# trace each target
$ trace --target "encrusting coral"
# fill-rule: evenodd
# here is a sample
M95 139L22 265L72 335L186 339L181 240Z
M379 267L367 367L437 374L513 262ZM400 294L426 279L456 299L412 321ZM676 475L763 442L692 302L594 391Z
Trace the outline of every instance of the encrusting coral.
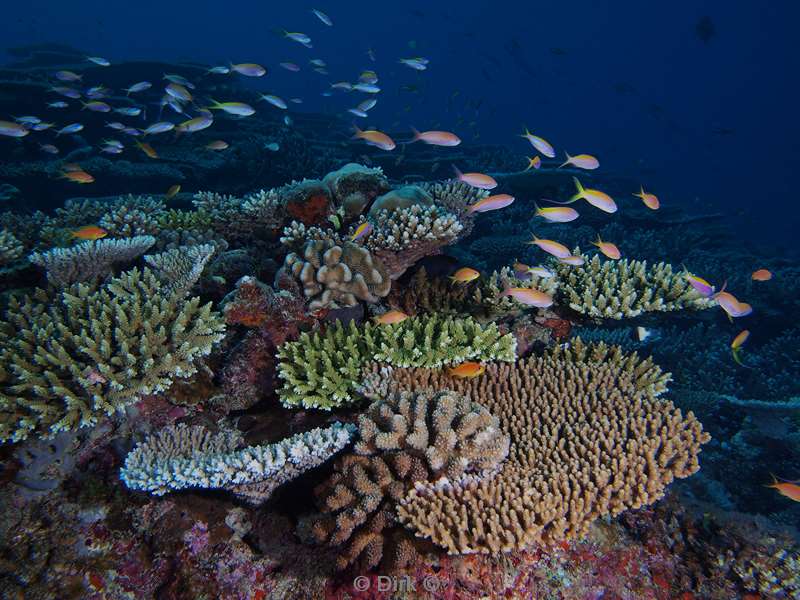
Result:
M495 324L482 326L471 319L455 319L434 315L429 317L411 318L397 324L388 326L369 323L359 326L352 321L347 326L338 321L321 332L303 333L297 341L284 343L279 349L279 375L284 382L278 393L284 406L301 406L327 410L352 401L352 392L360 381L363 367L374 360L396 366L415 366L438 367L470 360L483 361L514 361L516 342L511 334L502 335Z
M0 229L0 266L2 266L12 262L17 259L23 254L24 250L23 244L7 229Z
M89 240L68 248L54 248L43 253L35 252L29 256L30 262L44 268L47 273L48 282L57 287L63 288L75 283L100 280L112 274L114 266L119 263L129 263L148 250L157 241L151 236L137 236L129 238Z
M128 454L120 476L129 488L162 495L170 491L188 488L221 488L231 491L252 504L263 504L278 486L325 462L349 443L355 426L335 422L329 427L316 429L295 435L274 444L244 447L240 432L224 429L214 434L204 427L181 424L164 428L141 443Z
M715 302L711 299L702 297L682 274L674 272L670 264L660 263L648 266L647 262L625 259L617 261L607 260L603 261L596 255L592 258L585 256L585 264L581 266L558 265L557 269L560 282L559 291L573 310L591 317L617 319L634 317L646 312L663 312L687 309L699 310L711 307ZM577 248L572 254L581 254Z
M604 345L586 346L577 339L569 350L557 347L545 356L528 358L512 365L490 364L482 377L456 380L440 371L421 369L394 369L392 379L402 389L452 390L484 406L500 420L501 430L512 438L509 457L495 476L477 481L443 479L414 486L397 507L399 520L418 536L428 538L451 553L490 553L521 549L531 544L547 544L581 537L596 518L651 504L663 496L665 488L674 478L687 477L699 469L697 458L701 445L710 439L692 413L683 415L670 402L657 397L665 391L668 376L652 363Z
M392 562L402 562L401 555L413 552L407 539L398 545L384 531L397 523L393 507L416 481L434 481L445 474L455 479L463 477L478 478L495 470L508 454L509 437L500 431L498 420L482 406L450 391L435 392L395 392L373 403L359 419L358 436L354 455L346 455L336 462L333 475L316 490L320 513L309 518L309 530L317 542L337 546L344 545L337 559L339 569L358 561L363 568L375 567L389 553Z
M49 438L60 431L94 425L102 415L109 415L128 406L145 395L165 391L176 379L189 377L197 372L199 363L222 338L225 326L222 317L197 297L186 300L184 296L170 291L155 271L146 268L127 271L98 289L88 284L76 284L64 290L53 300L41 290L21 299L12 298L0 331L0 441L25 439L30 433Z
M388 191L390 186L381 168L370 168L354 163L348 163L339 169L329 173L323 178L323 183L327 185L337 204L342 210L346 219L353 219L363 212L364 208L378 196Z
M299 282L305 296L309 301L309 310L353 306L360 300L374 303L388 294L391 284L389 277L380 261L376 260L366 248L350 242L337 244L332 241L315 240L307 242L301 255L289 253L284 262L283 271L291 274L293 278Z

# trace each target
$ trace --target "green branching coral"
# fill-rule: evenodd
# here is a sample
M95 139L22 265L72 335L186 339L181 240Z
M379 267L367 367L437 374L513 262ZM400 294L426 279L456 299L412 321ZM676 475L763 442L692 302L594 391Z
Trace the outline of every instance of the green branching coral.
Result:
M12 300L0 329L0 441L25 439L31 433L49 438L58 432L95 424L100 416L123 409L145 395L165 391L176 378L186 378L197 372L199 362L223 336L224 320L207 304L201 306L199 298L186 299L180 294L171 293L153 270L129 270L100 288L86 284L76 284L63 291L53 300L40 289L32 296Z
M687 309L700 310L713 306L715 301L703 297L691 287L687 279L682 274L674 272L671 265L664 263L650 265L646 262L633 260L603 261L596 254L591 260L587 257L584 265L577 267L562 264L557 267L560 282L559 290L563 299L560 303L567 303L573 310L591 317L617 319L635 317L643 313L656 311L663 312ZM572 254L581 254L577 248Z
M467 360L486 361L514 361L517 341L509 334L502 335L494 324L483 326L471 319L454 319L436 315L428 317L412 318L391 326L368 323L358 327L353 321L347 326L338 321L323 332L303 333L298 341L283 344L279 350L279 376L285 381L278 393L285 406L300 406L327 410L352 401L352 392L360 381L363 367L371 361L378 361L401 367L416 366L436 367L460 363Z

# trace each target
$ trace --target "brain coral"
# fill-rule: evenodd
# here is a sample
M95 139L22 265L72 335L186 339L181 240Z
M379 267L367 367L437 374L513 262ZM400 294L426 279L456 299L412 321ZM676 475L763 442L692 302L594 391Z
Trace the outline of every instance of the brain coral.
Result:
M658 263L648 267L647 262L625 259L616 261L599 259L599 254L590 259L585 255L585 265L577 267L562 264L558 266L559 291L573 310L591 317L618 319L637 316L645 312L658 311L664 312L686 309L698 310L708 308L715 304L712 299L705 298L692 288L685 276L674 272L670 264ZM572 254L581 254L577 248Z
M483 377L456 380L439 371L420 369L394 369L393 378L404 389L450 389L486 406L512 440L509 457L495 477L476 481L439 481L415 485L398 506L398 519L419 536L428 538L451 553L490 553L520 549L531 544L546 544L583 536L594 519L656 502L672 479L686 477L697 471L699 447L710 439L692 413L682 414L671 402L657 398L666 388L668 376L652 363L603 344L587 347L577 340L572 349L556 349L549 355L522 360L514 364L491 364Z
M411 551L407 542L396 546L384 530L396 524L395 505L416 481L432 481L446 473L455 478L465 475L477 476L495 470L508 454L509 438L500 431L498 421L484 407L450 391L434 392L395 392L373 404L359 419L359 439L355 448L356 455L346 455L337 461L332 477L316 489L320 513L312 517L310 530L316 541L343 547L337 559L339 569L358 561L363 569L374 567L389 553L394 563L400 555Z
M198 297L189 300L166 290L163 282L153 270L129 270L98 289L88 284L75 284L53 299L39 289L33 296L11 300L4 321L0 321L0 441L25 439L32 432L47 438L61 431L95 424L99 417L122 409L146 395L167 390L175 379L189 377L197 372L198 364L223 337L224 322L209 304L202 306Z

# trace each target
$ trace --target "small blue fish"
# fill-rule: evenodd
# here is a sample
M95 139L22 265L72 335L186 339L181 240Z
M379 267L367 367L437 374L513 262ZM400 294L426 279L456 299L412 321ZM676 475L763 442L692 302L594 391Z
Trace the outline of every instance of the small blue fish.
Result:
M122 123L118 122L107 122L105 126L112 129L117 130L124 130L126 127L126 125Z
M195 85L182 76L175 74L164 74L163 79L170 81L172 83L183 86L189 89L195 89Z
M74 123L64 127L56 133L56 137L62 134L71 134L79 132L85 127L79 123Z
M42 120L35 116L22 116L20 117L14 117L14 120L18 123L28 126L34 125L42 122Z
M321 22L328 26L333 26L332 20L326 14L321 11L316 9L311 9L312 13L318 17Z
M382 90L376 85L372 84L361 83L357 83L359 84L354 85L352 89L363 92L368 93L378 93Z
M51 122L44 123L46 122L40 122L30 126L31 131L43 131L49 129L56 124Z
M364 118L368 117L368 113L358 108L351 108L346 110L348 111L348 112L358 117Z
M106 59L101 57L93 56L87 56L86 59L91 62L100 66L107 67L112 63Z
M122 115L135 117L140 115L142 113L142 109L137 107L120 107L112 110L117 113Z
M220 74L222 75L229 74L231 70L228 66L215 66L207 69L206 73L211 74Z
M285 37L309 47L311 42L311 38L307 35L303 33L297 32L292 32L284 31Z
M175 124L167 121L163 121L152 124L142 131L143 135L151 135L163 133L171 131L175 128Z
M280 150L280 145L275 142L271 142L273 143L268 143L264 145L264 148L272 152L276 152Z
M67 102L61 101L55 101L57 102L52 102L47 104L48 108L52 108L57 109L67 108L69 106Z
M148 81L142 81L132 85L125 90L127 95L144 91L152 87L152 83Z
M56 87L51 87L48 91L54 92L71 99L77 99L81 97L80 92L72 88L63 86L54 86Z
M293 121L289 115L285 115L283 120L285 125L288 127L293 125Z
M267 102L280 109L287 109L287 105L285 101L278 96L266 94L261 94L261 100L267 101Z

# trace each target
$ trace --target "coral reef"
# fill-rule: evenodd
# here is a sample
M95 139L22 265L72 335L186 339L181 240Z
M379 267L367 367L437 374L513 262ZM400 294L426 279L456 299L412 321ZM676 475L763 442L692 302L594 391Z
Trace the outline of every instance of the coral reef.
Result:
M639 316L643 313L657 311L662 312L688 309L699 310L714 306L713 300L703 297L693 289L686 278L673 272L671 265L660 263L648 267L647 263L634 260L603 261L596 255L592 258L585 256L585 264L581 266L558 265L558 274L560 281L559 291L573 310L591 317L617 319ZM579 255L581 250L575 249L572 254Z
M486 406L500 421L502 430L512 438L509 457L495 477L478 481L442 481L418 485L403 498L398 508L399 520L419 536L428 538L451 553L510 551L534 543L552 543L583 536L594 519L650 504L662 497L666 486L675 478L687 477L698 469L699 447L710 439L691 413L684 416L670 402L656 398L665 390L667 377L651 362L603 345L588 347L577 341L570 350L557 348L545 356L525 359L514 365L490 365L484 376L468 380L456 380L437 371L421 369L395 369L391 377L404 389L451 389Z
M339 169L329 173L323 178L323 183L327 185L337 204L342 210L346 219L356 219L370 203L378 196L388 191L390 186L381 168L370 168L354 163L348 163Z
M387 553L394 564L407 562L414 552L408 540L398 540L384 532L397 523L393 507L414 482L435 480L444 475L457 479L463 476L477 477L494 471L508 454L509 438L499 430L498 421L482 406L448 390L436 393L396 392L373 403L359 419L358 437L354 455L347 455L336 461L334 474L316 490L321 513L310 518L309 529L316 541L342 547L336 565L341 569L355 562L367 569L378 565Z
M98 289L86 284L73 285L51 300L40 290L33 295L11 301L0 330L0 441L19 440L31 434L47 437L63 431L96 424L101 415L109 415L131 404L143 396L168 389L174 380L190 377L196 373L200 362L223 337L224 324L220 315L208 304L201 306L199 298L187 299L168 290L156 273L147 269L127 271Z
M360 300L374 303L388 294L392 283L382 263L373 257L369 250L350 242L337 244L332 241L319 241L308 241L301 255L289 253L285 259L283 270L291 275L302 287L303 293L309 301L309 310L313 311L325 308L333 308L353 306Z
M146 263L151 266L161 281L164 292L171 296L183 297L187 295L195 284L199 281L205 267L215 252L215 248L212 244L201 245L183 246L153 255L144 256Z
M0 229L0 267L4 266L18 259L24 252L24 247L20 241L7 229Z
M436 316L412 318L391 326L368 324L359 327L352 320L348 326L338 321L321 332L303 333L297 341L286 343L279 348L279 375L284 382L278 394L285 406L302 406L327 410L352 401L352 392L360 381L363 367L371 361L385 362L391 365L436 367L460 363L468 360L487 361L492 360L513 361L515 357L515 341L512 335L502 335L495 325L482 326L470 319L455 319Z
M266 501L278 486L323 463L349 443L354 427L346 424L335 423L324 429L320 428L293 436L274 444L241 448L244 441L238 432L226 430L214 433L201 426L181 425L166 427L140 444L128 454L120 476L129 488L162 495L169 491L194 487L227 489L251 503L258 505Z
M57 288L64 288L72 284L83 282L91 282L103 279L112 274L115 265L121 263L129 263L148 250L157 241L151 236L136 236L130 238L89 240L69 248L55 248L42 253L36 252L28 256L31 263L46 269L48 282Z

